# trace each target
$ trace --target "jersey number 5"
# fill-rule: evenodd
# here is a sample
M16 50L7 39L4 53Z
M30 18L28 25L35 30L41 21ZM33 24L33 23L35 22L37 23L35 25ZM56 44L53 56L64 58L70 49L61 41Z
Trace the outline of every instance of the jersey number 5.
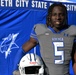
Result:
M60 48L64 47L64 46L63 42L53 42L54 46L54 51L55 55L53 56L58 57L60 58L54 60L55 62L55 64L63 64L64 62L64 51L62 50L57 50Z

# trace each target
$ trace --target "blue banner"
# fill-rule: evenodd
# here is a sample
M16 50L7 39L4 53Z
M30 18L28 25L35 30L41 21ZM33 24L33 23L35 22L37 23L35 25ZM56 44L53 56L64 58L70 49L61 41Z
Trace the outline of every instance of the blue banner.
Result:
M40 0L42 1L38 0L1 0L0 3L0 8L2 8L7 9L5 8L14 9L19 9L17 8L21 9L19 8L24 9L30 9L43 10L47 10L48 7L54 2L61 2L58 0ZM69 0L61 0L62 3L63 1L63 3L67 8L68 11L76 11L76 1L74 0L69 1L71 0L67 1Z
M60 0L0 0L0 75L14 75L12 74L13 70L18 69L18 63L21 58L24 54L22 52L22 48L21 48L24 42L25 42L29 39L30 35L30 33L34 25L34 24L38 23L42 23L44 24L46 23L46 19L47 11L48 7L54 2L58 2ZM76 1L74 0L62 0L63 4L67 7L68 13L68 24L71 25L73 24L76 25ZM36 47L30 51L28 52L33 52L38 54L39 56L40 54L39 50L39 46L38 46ZM19 55L19 57L15 57L18 55Z

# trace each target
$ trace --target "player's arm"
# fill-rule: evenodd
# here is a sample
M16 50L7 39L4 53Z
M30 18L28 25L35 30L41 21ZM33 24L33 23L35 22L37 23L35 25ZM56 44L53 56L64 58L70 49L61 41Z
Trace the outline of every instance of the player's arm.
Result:
M76 75L76 52L75 50L74 57L74 62L73 67L75 75Z
M24 43L22 47L25 52L27 52L31 49L35 47L38 43L36 42L38 41L33 38L31 36L30 39L25 43Z
M76 42L74 42L72 52L71 54L72 58L72 62L74 73L76 75Z

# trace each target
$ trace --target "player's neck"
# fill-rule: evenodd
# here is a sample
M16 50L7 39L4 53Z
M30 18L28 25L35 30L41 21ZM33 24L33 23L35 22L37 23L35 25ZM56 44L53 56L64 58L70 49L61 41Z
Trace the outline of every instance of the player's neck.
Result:
M53 27L53 28L55 32L59 32L60 30L55 27Z

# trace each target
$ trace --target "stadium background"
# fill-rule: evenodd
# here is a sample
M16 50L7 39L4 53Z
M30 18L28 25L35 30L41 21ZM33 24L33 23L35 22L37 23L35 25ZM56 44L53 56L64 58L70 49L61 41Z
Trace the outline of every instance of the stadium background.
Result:
M42 2L47 3L47 8L50 6L48 5L54 2L50 0L51 1L45 0L47 1L43 0L24 0L25 2L28 1L29 5L28 3L28 7L25 6L27 5L23 6L22 5L18 7L15 4L16 1L18 1L18 4L20 4L20 1L23 1L21 0L12 0L12 4L13 4L10 8L9 3L8 1L7 5L6 6L4 1L6 0L3 1L2 0L0 1L0 75L12 75L13 69L14 71L17 67L18 62L20 59L24 54L22 54L22 50L21 48L22 44L28 40L30 36L30 33L34 24L38 23L42 23L45 24L46 22L46 18L47 10L46 8L42 6L38 6L39 2L41 4ZM66 2L64 2L62 3L67 5L68 13L68 24L71 25L73 24L76 25L76 3L75 3L76 1L74 0L70 0L74 3ZM38 52L39 46L36 47L30 51L28 52L33 52L38 54L39 56L40 54L39 50ZM32 6L32 1L37 1L37 8L35 3L35 7ZM73 71L71 67L70 66L70 71L72 75L73 75ZM19 57L16 57L16 55L19 55ZM2 6L1 2L2 1L2 4L3 3L4 3ZM9 1L10 1L11 0L7 0Z

